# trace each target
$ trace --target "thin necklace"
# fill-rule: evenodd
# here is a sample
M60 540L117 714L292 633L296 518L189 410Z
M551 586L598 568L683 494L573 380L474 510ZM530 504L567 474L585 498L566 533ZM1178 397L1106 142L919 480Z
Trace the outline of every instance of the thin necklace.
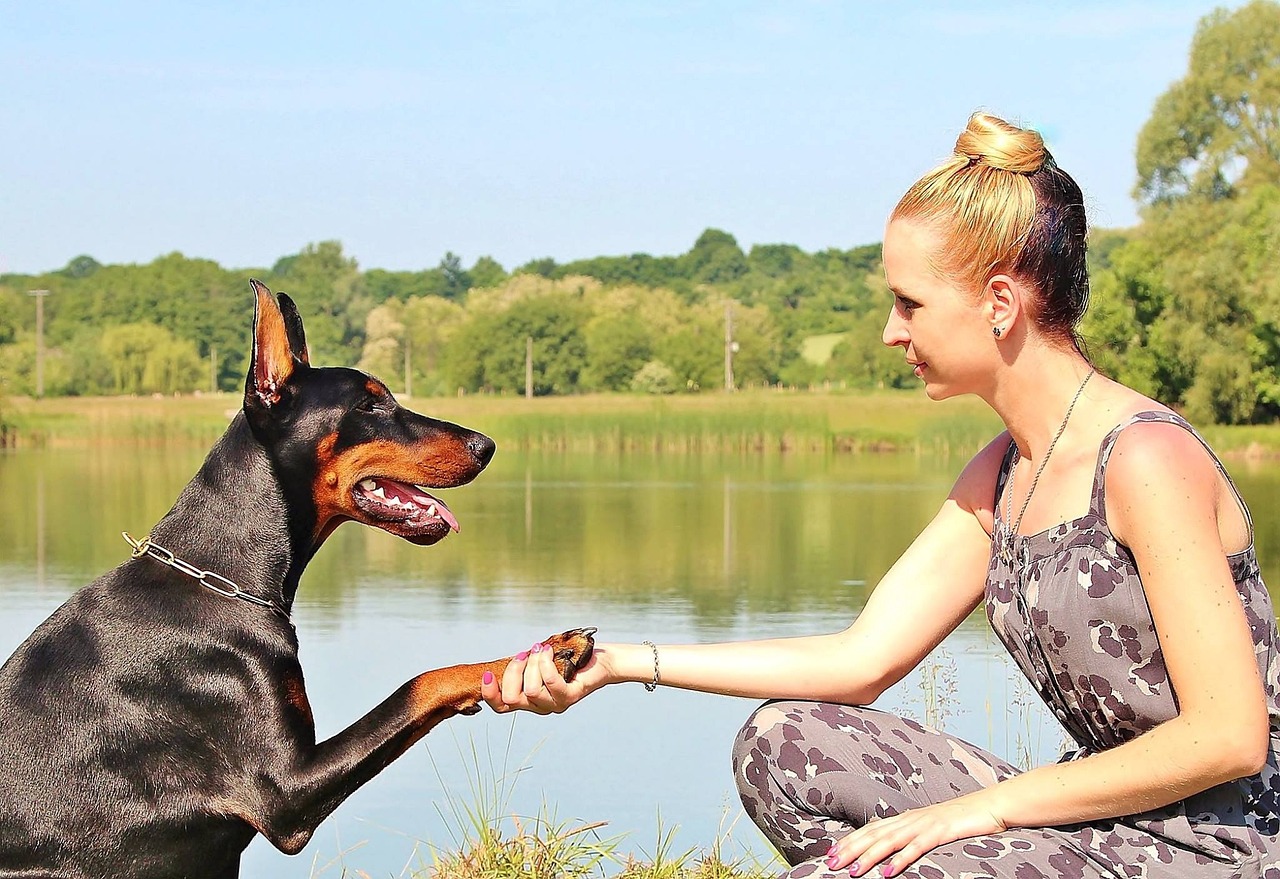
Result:
M1030 487L1018 514L1009 531L1009 542L1011 551L1013 539L1017 533L1026 510L1040 478L1051 456L1058 441L1063 434L1073 410L1095 370L1091 368L1079 386L1067 409L1062 421L1035 473ZM1012 515L1013 475L1019 462L1015 461L1009 476L1009 483L1007 487L1005 520L1007 525Z

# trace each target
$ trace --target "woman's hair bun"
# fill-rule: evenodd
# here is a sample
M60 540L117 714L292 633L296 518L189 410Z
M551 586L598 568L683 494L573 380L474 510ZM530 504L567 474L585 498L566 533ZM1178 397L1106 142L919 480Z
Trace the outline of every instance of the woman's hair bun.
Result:
M983 164L992 168L1023 174L1030 174L1040 170L1045 164L1048 155L1042 136L1036 131L1017 127L996 116L978 111L970 117L967 127L957 140L954 151L957 156L967 159L970 164Z

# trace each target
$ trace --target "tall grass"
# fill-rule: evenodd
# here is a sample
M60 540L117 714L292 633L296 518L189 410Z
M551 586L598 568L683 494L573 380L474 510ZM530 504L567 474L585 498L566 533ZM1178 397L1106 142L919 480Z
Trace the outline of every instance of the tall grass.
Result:
M652 852L642 851L642 857L622 853L626 834L607 835L607 822L569 822L560 820L545 802L533 817L514 813L510 806L515 784L528 765L528 758L511 770L511 739L509 735L499 760L487 746L482 750L472 737L464 744L454 740L466 777L465 794L451 792L432 756L433 767L445 790L444 805L437 808L449 835L448 845L418 842L408 858L400 879L562 879L566 877L615 877L622 879L759 879L777 874L777 862L761 863L754 858L726 859L724 848L730 832L723 830L708 850L675 850L675 827L664 827L659 814L656 841ZM343 879L369 876L346 862L361 846L350 846L326 864L313 863L313 879L337 873Z
M808 391L757 389L730 394L714 393L661 397L609 394L535 398L483 395L404 400L409 407L486 432L506 448L576 452L788 452L851 453L885 451L970 456L1002 428L994 413L973 397L934 403L918 391ZM208 445L220 434L241 403L238 395L228 393L190 397L12 398L2 412L8 444L26 446L120 443ZM1217 450L1236 456L1280 456L1280 425L1208 426L1204 432Z
M770 390L654 398L623 394L526 399L514 397L484 396L415 399L404 402L414 409L483 430L506 448L572 451L741 452L784 451L828 452L897 451L972 453L994 433L999 423L974 400L934 405L918 394L902 392L827 393ZM208 444L219 435L240 404L235 394L174 398L97 398L15 399L8 408L14 444L26 446L114 443L173 443Z

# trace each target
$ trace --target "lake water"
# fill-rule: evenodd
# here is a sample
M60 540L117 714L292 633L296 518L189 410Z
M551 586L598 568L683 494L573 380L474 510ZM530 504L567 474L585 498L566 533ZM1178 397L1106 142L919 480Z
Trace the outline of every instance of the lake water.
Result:
M307 572L294 611L319 737L336 733L420 670L514 653L550 633L581 625L598 625L601 639L678 643L782 636L839 630L855 616L872 586L935 511L963 462L903 455L775 456L520 454L502 452L474 485L446 494L463 531L427 550L352 524L339 529ZM601 836L625 835L622 850L653 855L661 829L677 829L673 851L708 846L727 831L726 856L770 857L768 846L741 814L727 764L731 739L754 705L749 701L626 685L608 688L560 717L478 715L445 723L338 809L301 855L288 859L258 838L244 857L246 877L397 876L430 860L431 845L454 851L468 827L466 808L531 817L544 808L561 824L607 822ZM74 590L128 556L120 531L144 535L196 469L204 450L102 446L83 449L0 453L0 654L5 655ZM945 643L940 656L885 697L885 708L940 718L952 732L1015 759L1056 757L1061 735L1015 678L980 614L973 616ZM1257 517L1259 554L1269 583L1280 583L1280 465L1237 463L1232 468Z

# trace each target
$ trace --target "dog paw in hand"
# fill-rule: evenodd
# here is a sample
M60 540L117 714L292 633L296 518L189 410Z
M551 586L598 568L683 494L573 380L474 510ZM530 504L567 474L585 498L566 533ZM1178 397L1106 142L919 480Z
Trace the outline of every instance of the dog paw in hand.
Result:
M594 626L570 630L560 634L548 637L545 642L550 648L557 669L566 681L572 681L577 671L589 661L594 648L594 641L593 637L597 630Z

